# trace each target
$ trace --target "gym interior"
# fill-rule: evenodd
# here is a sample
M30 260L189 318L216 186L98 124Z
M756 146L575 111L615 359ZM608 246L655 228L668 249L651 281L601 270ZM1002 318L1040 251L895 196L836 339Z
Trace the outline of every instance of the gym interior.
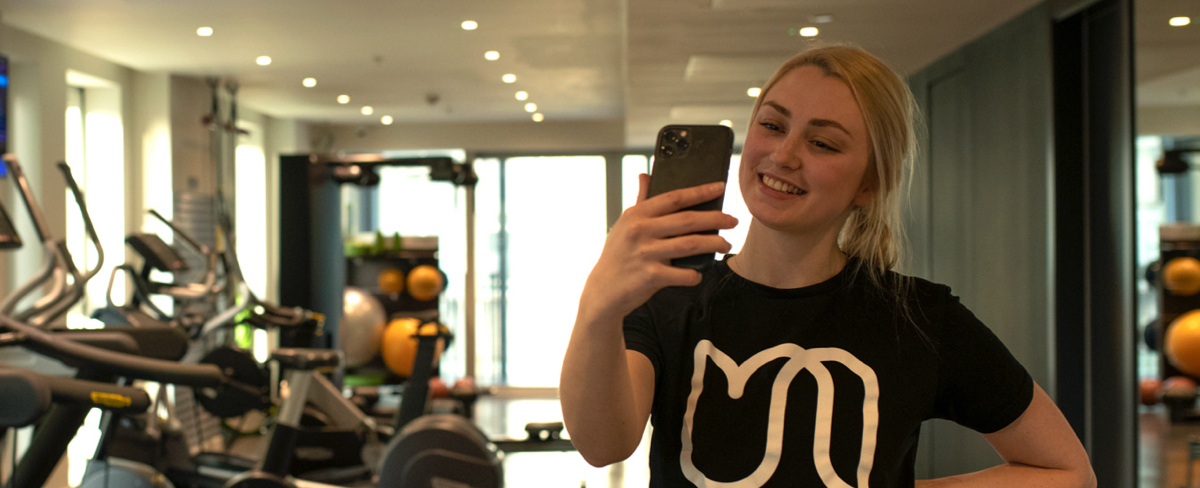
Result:
M0 365L6 398L38 398L30 405L8 406L0 478L15 487L99 486L103 476L124 476L117 486L225 486L254 478L273 486L386 486L390 476L463 477L470 486L645 486L649 480L647 442L627 461L596 469L573 452L557 400L559 371L582 287L612 224L636 200L637 174L651 172L656 133L667 124L727 125L735 133L733 169L757 91L780 63L812 42L852 42L879 56L906 77L921 107L920 150L905 211L911 255L904 272L946 284L997 334L1059 406L1088 450L1101 487L1199 486L1200 294L1200 134L1200 4L1192 0L859 1L735 0L518 0L503 2L332 1L0 0L0 133L5 152L0 202L12 229L0 238ZM971 472L1001 461L978 433L935 419L923 425L917 478ZM133 363L65 346L60 332L105 349L131 348L162 363ZM724 210L749 222L731 173ZM104 329L130 325L162 334L113 339ZM72 381L90 381L92 396L71 405ZM746 228L722 232L737 251Z

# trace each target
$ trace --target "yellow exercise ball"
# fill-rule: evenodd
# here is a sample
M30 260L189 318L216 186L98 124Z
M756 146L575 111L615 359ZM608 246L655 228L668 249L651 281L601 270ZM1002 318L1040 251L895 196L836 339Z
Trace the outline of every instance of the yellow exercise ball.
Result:
M410 295L417 300L426 301L434 299L443 291L445 284L444 278L440 270L433 266L429 265L419 265L411 270L408 274L407 279L407 288Z
M388 268L381 271L377 276L377 286L381 292L390 295L396 295L400 293L404 290L405 282L405 277L402 271L396 268Z
M418 346L418 340L415 336L418 332L422 335L432 335L438 333L438 324L434 323L421 324L420 320L413 318L398 318L391 321L384 331L381 349L381 356L386 366L395 374L406 378L412 374ZM436 365L444 348L444 339L438 339L433 363Z
M1194 295L1200 291L1200 261L1192 257L1177 257L1168 261L1163 270L1163 279L1164 287L1174 295L1187 296Z
M1200 310L1192 310L1180 316L1171 322L1167 331L1164 351L1170 364L1174 366L1183 372L1193 376L1200 376Z

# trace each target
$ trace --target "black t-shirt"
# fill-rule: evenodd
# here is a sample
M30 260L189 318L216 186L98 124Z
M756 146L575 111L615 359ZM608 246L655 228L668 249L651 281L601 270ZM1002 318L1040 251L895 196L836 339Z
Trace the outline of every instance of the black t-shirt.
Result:
M643 353L654 366L656 376L652 415L651 486L715 486L716 482L745 486L912 487L920 424L929 418L944 418L986 434L1008 425L1025 411L1033 396L1033 380L993 333L953 296L948 287L915 278L905 297L915 325L898 315L894 300L882 295L863 275L852 273L858 262L852 261L835 278L800 289L777 289L745 280L720 261L706 272L699 286L665 288L624 319L626 348ZM889 272L884 282L895 282L900 276Z

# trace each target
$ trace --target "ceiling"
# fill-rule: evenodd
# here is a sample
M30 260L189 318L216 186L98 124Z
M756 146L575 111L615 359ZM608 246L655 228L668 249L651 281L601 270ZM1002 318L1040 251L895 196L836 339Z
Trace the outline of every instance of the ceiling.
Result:
M668 123L731 120L739 133L746 124L752 102L745 89L762 84L778 63L804 47L808 39L788 33L791 28L819 26L821 41L851 41L877 54L902 73L915 71L1040 2L1036 0L973 1L955 0L481 0L0 0L0 19L6 24L45 37L140 71L223 77L238 80L240 103L271 116L330 123L377 124L384 114L398 122L425 123L452 121L530 121L523 105L534 101L546 121L624 119L628 146L650 146L657 128ZM1193 0L1137 0L1139 56L1139 98L1155 104L1200 103L1200 2ZM1166 17L1190 14L1197 24L1183 28L1165 28ZM214 28L212 37L199 37L195 30L203 25ZM258 66L254 60L262 54L273 58L269 66ZM472 32L459 27L465 19L479 22ZM318 85L306 89L300 80L314 76ZM813 23L817 15L832 15L832 23ZM517 101L514 95L519 89L529 93L529 101ZM497 61L483 59L489 49L501 53ZM514 84L500 81L507 72L518 76ZM335 101L342 93L351 96L346 106ZM371 116L361 114L363 104L375 108Z

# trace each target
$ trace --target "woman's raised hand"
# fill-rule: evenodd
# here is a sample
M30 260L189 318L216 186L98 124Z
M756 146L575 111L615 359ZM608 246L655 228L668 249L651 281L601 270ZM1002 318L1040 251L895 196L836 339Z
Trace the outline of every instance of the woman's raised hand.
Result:
M670 266L670 259L700 254L730 251L731 245L717 234L691 234L700 231L730 229L737 225L737 218L719 211L678 211L685 208L720 197L724 189L725 183L715 183L672 191L646 199L650 176L643 174L639 176L639 193L636 205L625 210L609 233L599 260L589 276L581 298L581 313L586 310L598 317L621 319L664 287L696 285L701 281L700 273L694 270Z

